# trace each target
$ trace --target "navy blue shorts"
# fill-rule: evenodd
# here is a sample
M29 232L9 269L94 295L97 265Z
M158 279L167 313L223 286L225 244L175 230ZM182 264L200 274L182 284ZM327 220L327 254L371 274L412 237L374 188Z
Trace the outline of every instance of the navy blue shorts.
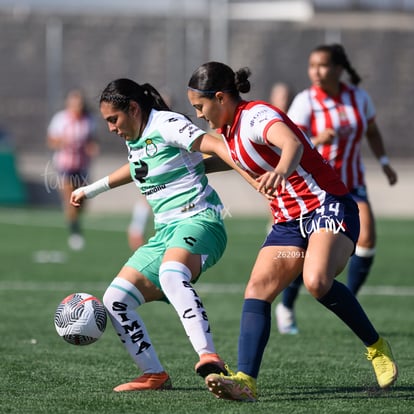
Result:
M310 235L322 229L338 233L342 233L349 237L355 245L359 236L360 227L358 206L350 195L340 197L331 195L328 195L323 205L304 216L292 221L279 223L274 224L262 246L294 246L302 248L306 251Z
M58 173L61 178L67 182L71 182L69 183L75 188L77 188L88 184L88 172L83 170L78 170L74 171L59 171Z
M368 199L367 191L365 186L359 186L350 190L350 193L355 202L363 202L367 203L369 202Z

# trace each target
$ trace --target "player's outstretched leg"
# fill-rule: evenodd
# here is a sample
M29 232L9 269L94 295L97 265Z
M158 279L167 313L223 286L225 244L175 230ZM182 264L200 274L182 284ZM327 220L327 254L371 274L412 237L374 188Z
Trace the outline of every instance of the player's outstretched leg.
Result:
M367 348L367 357L372 363L378 383L382 389L390 386L396 381L398 373L396 364L392 355L391 349L386 341L380 337L356 298L345 285L337 281L334 281L330 290L327 294L318 300L322 304L328 309L337 315L361 340Z
M195 372L204 378L211 373L222 373L227 374L224 361L218 356L215 349L206 310L205 310L201 300L191 282L191 272L189 268L181 262L173 261L166 261L160 267L160 283L165 294L179 315L181 322L194 349L199 356L200 360L195 366Z
M127 280L117 277L105 292L103 299L106 308L114 328L126 349L129 353L137 366L143 374L135 379L117 386L113 390L116 392L154 390L164 390L172 388L170 377L165 371L159 360L144 323L136 311L135 308L145 303L145 299L137 288Z

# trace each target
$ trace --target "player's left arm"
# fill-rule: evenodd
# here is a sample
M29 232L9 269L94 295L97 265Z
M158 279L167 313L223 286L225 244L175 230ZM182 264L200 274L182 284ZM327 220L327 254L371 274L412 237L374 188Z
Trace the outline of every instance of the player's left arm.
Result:
M391 166L388 158L386 154L384 145L381 133L375 121L373 120L368 123L366 134L369 146L376 157L379 161L386 176L390 185L394 185L397 181L397 174Z

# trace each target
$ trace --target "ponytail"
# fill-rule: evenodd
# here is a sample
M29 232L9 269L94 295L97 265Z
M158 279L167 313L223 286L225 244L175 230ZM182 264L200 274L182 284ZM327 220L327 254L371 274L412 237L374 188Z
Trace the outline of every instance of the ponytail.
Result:
M330 45L323 45L319 46L312 51L317 52L326 52L330 54L332 63L336 65L342 66L347 72L349 76L350 81L353 85L357 85L361 82L361 78L357 72L353 67L350 62L346 54L345 50L343 46L339 44L334 44Z
M214 61L205 63L195 70L190 79L188 85L188 89L199 93L203 96L212 99L218 91L229 93L236 100L240 100L240 93L246 93L250 91L250 83L248 79L251 74L249 68L242 68L235 72L226 64Z
M144 95L146 95L150 100L152 104L152 108L158 110L166 111L170 111L171 110L161 95L151 84L147 83L146 83L141 85L141 86L144 91Z

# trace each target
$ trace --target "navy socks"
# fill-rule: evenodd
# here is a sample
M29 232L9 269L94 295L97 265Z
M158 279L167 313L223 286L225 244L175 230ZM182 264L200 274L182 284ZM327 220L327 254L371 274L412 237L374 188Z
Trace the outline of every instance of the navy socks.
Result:
M284 306L290 309L294 308L295 301L298 295L300 288L303 283L303 278L301 273L288 287L283 290L282 295L282 302Z
M238 355L238 370L252 377L257 378L264 351L270 335L271 323L271 303L257 299L245 299L243 306L241 318Z
M259 371L264 351L270 335L271 323L271 303L257 299L245 299L243 306L240 325L240 330L238 354L238 370L254 378L257 378ZM366 346L370 346L378 340L379 336L377 332L356 298L345 285L335 280L329 292L318 301L335 314L355 333Z
M368 275L374 259L374 256L366 257L359 256L355 254L350 258L348 267L347 284L348 287L353 294L356 295L362 285L365 281Z
M346 286L335 280L329 292L325 296L317 300L323 305L338 316L361 340L366 346L372 345L374 343L378 340L379 336L377 332L373 326L356 298Z

